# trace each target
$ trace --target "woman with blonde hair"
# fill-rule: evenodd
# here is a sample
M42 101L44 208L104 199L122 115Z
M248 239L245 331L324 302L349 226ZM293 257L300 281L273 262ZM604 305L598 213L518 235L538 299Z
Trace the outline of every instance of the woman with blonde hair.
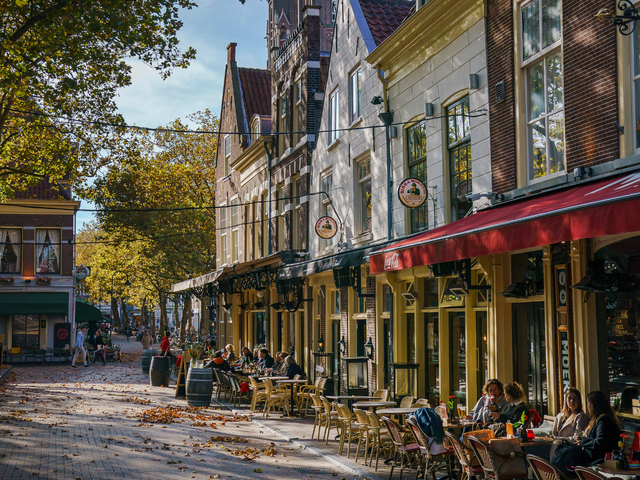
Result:
M582 432L587 426L589 422L589 417L583 410L582 400L580 391L574 388L568 388L565 394L565 399L562 410L555 418L552 433L553 438L571 438L576 434Z
M526 397L522 386L516 382L506 383L504 387L505 398L508 403L502 408L500 412L492 412L490 415L495 422L507 423L508 422L515 423L520 421L523 413L528 417L530 407L526 401Z
M235 350L234 346L232 344L228 344L225 348L226 352L226 360L230 363L231 363L235 362L237 357L236 358Z

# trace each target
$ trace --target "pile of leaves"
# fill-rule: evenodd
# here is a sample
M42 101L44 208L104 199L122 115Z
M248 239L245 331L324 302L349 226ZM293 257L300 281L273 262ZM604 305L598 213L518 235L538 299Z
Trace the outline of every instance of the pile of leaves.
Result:
M249 443L248 439L237 436L232 437L230 436L212 436L210 440L212 441L210 442L226 442L245 443Z
M174 423L174 420L183 417L179 409L170 407L155 407L136 414L136 418L140 418L143 423L150 423L169 424Z
M137 396L133 397L129 396L131 397L126 397L120 400L120 401L125 402L130 402L138 404L147 405L151 404L151 399L142 399Z

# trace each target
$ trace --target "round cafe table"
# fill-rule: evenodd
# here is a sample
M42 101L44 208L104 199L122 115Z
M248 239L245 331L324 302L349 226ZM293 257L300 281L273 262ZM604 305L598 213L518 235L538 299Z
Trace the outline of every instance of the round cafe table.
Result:
M295 387L299 384L307 384L307 380L301 379L295 380L291 379L291 380L286 377L284 378L286 379L277 381L277 385L290 385L291 399L291 416L296 415L295 410L294 391Z
M361 401L353 404L353 407L367 408L373 411L375 411L377 408L392 407L397 405L396 402L388 401Z
M415 407L409 407L403 408L397 407L395 408L384 408L378 409L376 413L380 416L382 415L387 416L391 416L396 415L405 416L414 413L419 408Z
M361 401L374 400L379 399L379 397L369 396L347 395L334 395L330 396L326 396L327 399L332 400L336 400L340 403L345 403L351 410L352 403L355 401Z
M270 379L273 381L289 380L289 377L283 376L261 376L257 378L262 381L263 381L266 379Z

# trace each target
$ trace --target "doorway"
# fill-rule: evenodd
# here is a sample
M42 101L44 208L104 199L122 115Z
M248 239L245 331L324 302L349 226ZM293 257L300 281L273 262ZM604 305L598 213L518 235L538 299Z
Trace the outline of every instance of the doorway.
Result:
M528 401L541 417L548 413L548 395L544 307L544 302L530 302L513 305L513 335L514 379L523 386Z
M393 321L390 319L384 319L383 325L384 357L384 381L385 389L390 389L390 375L391 366L393 363Z
M450 387L453 391L453 395L465 404L466 398L466 345L465 318L465 312L450 312L449 317L450 347L450 363L449 367L450 375Z
M360 319L356 321L356 356L365 356L365 348L364 346L366 342L366 319Z
M488 332L487 315L487 311L478 311L476 314L476 329L477 357L477 398L482 397L482 389L483 387L489 379L488 370L488 359L487 338Z
M334 392L340 392L340 346L339 342L341 338L340 331L340 320L334 319L331 323L333 363L334 361L333 368Z
M439 357L440 353L439 346L439 320L438 313L424 313L425 329L425 339L424 343L426 346L425 352L426 378L425 378L427 397L431 406L434 407L438 405L440 400L440 378Z

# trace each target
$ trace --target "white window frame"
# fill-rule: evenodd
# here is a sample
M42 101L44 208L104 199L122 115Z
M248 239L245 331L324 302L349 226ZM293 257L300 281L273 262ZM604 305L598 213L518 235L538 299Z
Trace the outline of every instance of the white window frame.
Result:
M230 174L230 168L231 146L231 136L227 134L224 138L225 154L224 172L224 176L226 176Z
M284 182L277 185L277 196L276 209L278 213L277 224L278 233L277 236L277 247L278 251L282 251L286 248L285 235L285 208L286 188Z
M302 125L302 119L301 115L302 109L302 79L298 78L294 83L294 93L293 118L294 126L293 130L296 132L302 132L306 130ZM296 133L294 136L294 145L303 137L304 133Z
M339 105L339 90L337 89L330 95L329 104L329 145L333 144L340 136Z
M239 260L239 237L240 209L239 200L237 197L231 200L231 259L232 263Z
M565 114L565 107L564 94L561 107L548 112L547 89L547 67L546 60L559 52L562 64L562 71L561 75L563 95L564 93L564 58L562 50L563 37L561 32L560 38L546 47L543 46L543 14L541 6L541 0L530 0L521 2L518 6L519 36L520 44L519 53L521 65L521 71L524 79L525 105L524 111L526 147L525 153L526 163L526 179L529 184L544 180L557 175L563 175L566 171L566 133L564 124ZM538 3L539 41L540 50L525 60L524 55L524 29L522 13L523 9L534 2ZM548 119L562 112L562 127L563 137L562 144L564 149L562 169L555 172L550 172L549 152L550 138ZM535 118L530 119L530 90L528 81L530 68L541 62L543 63L543 86L545 111ZM543 120L545 124L545 152L547 173L537 178L533 177L533 143L529 133L531 126ZM560 0L560 7L562 12L562 0ZM562 19L560 25L562 26Z
M358 67L349 75L349 123L353 124L359 120L362 116L362 68Z
M291 187L292 193L292 197L291 201L292 205L292 249L301 249L301 204L299 196L300 196L300 187L301 177L298 175L292 179Z
M37 275L58 275L62 274L62 229L60 228L52 227L50 228L45 227L41 228L35 228L35 241L34 260L34 268ZM43 230L48 231L57 231L59 236L58 249L58 261L59 263L57 272L38 272L39 267L38 260L38 246L42 244L37 241L38 236L38 232ZM53 241L51 245L54 245Z
M282 132L286 132L286 121L288 105L286 88L280 98L279 105L278 116L279 126L278 130L279 134L279 154L281 158L284 154L285 146L285 134Z
M218 227L220 230L220 264L224 265L228 263L227 226L227 212L228 208L226 203L220 205L218 223Z
M364 211L363 186L367 181L369 182L371 195L372 193L372 186L371 182L372 178L371 171L371 161L370 157L367 157L354 163L355 169L355 173L354 177L357 183L356 188L356 207L357 233L361 235L362 234L371 233L371 225L365 227L366 216L366 212ZM369 165L369 174L361 177L360 166L367 161Z

